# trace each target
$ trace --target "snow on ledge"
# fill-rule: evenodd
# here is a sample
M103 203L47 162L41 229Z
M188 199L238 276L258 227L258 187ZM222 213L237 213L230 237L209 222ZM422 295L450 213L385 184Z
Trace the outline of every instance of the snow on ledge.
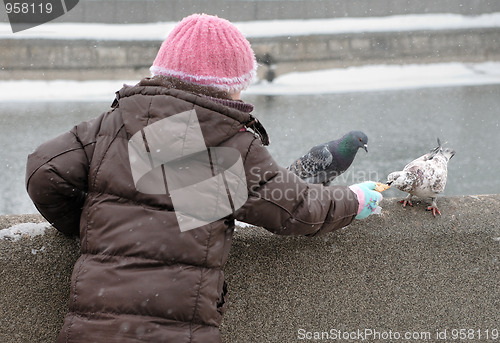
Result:
M294 72L278 76L272 83L262 81L251 86L244 94L276 95L300 95L379 91L441 87L467 86L500 84L500 62L468 63L451 62L451 63L391 65L372 65L305 72Z
M51 227L49 223L45 222L40 223L24 223L18 224L8 228L0 230L0 240L6 240L15 242L20 240L21 238L25 237L29 238L37 236L44 235L47 229Z
M304 20L275 20L240 22L234 22L247 38L272 37L281 37L305 35L353 33L366 32L388 32L434 30L472 29L479 28L500 27L500 13L490 13L474 16L468 16L456 14L445 13L441 14L430 14L398 15L382 17L354 18L310 19ZM137 40L152 41L160 41L165 39L168 34L175 26L177 22L159 22L157 23L135 24L106 24L84 23L49 23L13 34L9 23L0 23L0 39L67 39L110 40L133 41Z

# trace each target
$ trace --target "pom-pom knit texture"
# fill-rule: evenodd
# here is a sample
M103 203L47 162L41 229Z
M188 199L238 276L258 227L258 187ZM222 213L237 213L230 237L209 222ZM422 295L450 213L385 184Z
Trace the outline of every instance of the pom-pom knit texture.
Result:
M183 19L172 31L163 43L150 70L153 75L173 76L184 81L206 86L211 86L230 93L236 93L248 87L256 75L257 64L254 53L248 41L233 24L226 20L215 16L194 14Z

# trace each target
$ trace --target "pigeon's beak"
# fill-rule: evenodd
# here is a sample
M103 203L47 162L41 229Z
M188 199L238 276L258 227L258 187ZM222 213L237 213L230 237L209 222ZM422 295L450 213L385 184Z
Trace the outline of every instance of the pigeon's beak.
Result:
M365 144L364 143L363 148L366 152L367 154L368 151L367 144Z
M389 181L385 183L390 186L391 186L391 185L393 182L394 181Z

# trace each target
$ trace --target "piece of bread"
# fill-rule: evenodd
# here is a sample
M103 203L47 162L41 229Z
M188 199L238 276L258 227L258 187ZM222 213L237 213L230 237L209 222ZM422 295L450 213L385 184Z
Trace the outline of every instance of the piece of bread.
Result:
M385 183L376 182L376 185L375 190L379 192L382 192L390 188L390 185L384 184Z

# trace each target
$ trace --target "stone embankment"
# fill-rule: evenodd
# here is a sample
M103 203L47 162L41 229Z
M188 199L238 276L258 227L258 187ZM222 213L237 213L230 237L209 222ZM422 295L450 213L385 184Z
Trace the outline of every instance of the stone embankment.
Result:
M460 29L412 30L369 32L355 32L267 37L249 37L262 68L259 68L259 78L268 78L292 71L301 71L371 64L390 64L500 61L500 27L478 27ZM167 1L153 0L89 0L81 2L72 10L55 21L57 22L100 23L114 23L125 24L176 21L194 12L216 14L234 21L339 18L377 18L398 15L450 13L471 16L500 12L500 1L477 0L464 2L459 0L424 1L376 0L367 5L365 0L275 0L271 1L197 0L188 1L182 0ZM2 50L0 79L76 79L80 80L99 79L138 79L149 75L148 69L155 57L162 41L132 39L128 41L109 39L105 40L87 39L68 40L62 39L10 39L0 39ZM6 14L0 11L0 21L7 21Z
M273 235L261 228L238 228L225 272L229 287L229 307L222 326L224 342L299 342L314 334L362 333L368 342L386 341L366 334L395 335L415 334L428 341L452 341L452 334L459 334L460 329L473 329L474 341L486 341L486 335L498 334L500 295L498 285L500 281L500 195L444 197L437 200L443 215L435 218L425 210L425 203L416 203L414 207L403 209L396 199L384 199L382 214L358 221L343 229L321 237L282 237ZM78 242L48 227L43 235L29 236L6 235L0 230L0 283L0 341L4 343L34 342L53 342L61 325L66 310L71 269L79 253ZM43 221L38 215L13 216L0 216L0 229L8 228L20 223ZM443 335L446 329L447 339L437 339L437 334Z
M500 60L500 28L480 28L428 31L373 32L311 35L305 36L249 38L262 67L258 69L262 79L268 71L267 65L270 59L276 76L291 71L300 71L374 64L436 63L445 62L479 62ZM94 79L118 79L141 78L150 74L148 70L162 42L144 41L25 39L5 39L0 42L2 49L2 68L0 72L0 79L77 79L81 80Z

